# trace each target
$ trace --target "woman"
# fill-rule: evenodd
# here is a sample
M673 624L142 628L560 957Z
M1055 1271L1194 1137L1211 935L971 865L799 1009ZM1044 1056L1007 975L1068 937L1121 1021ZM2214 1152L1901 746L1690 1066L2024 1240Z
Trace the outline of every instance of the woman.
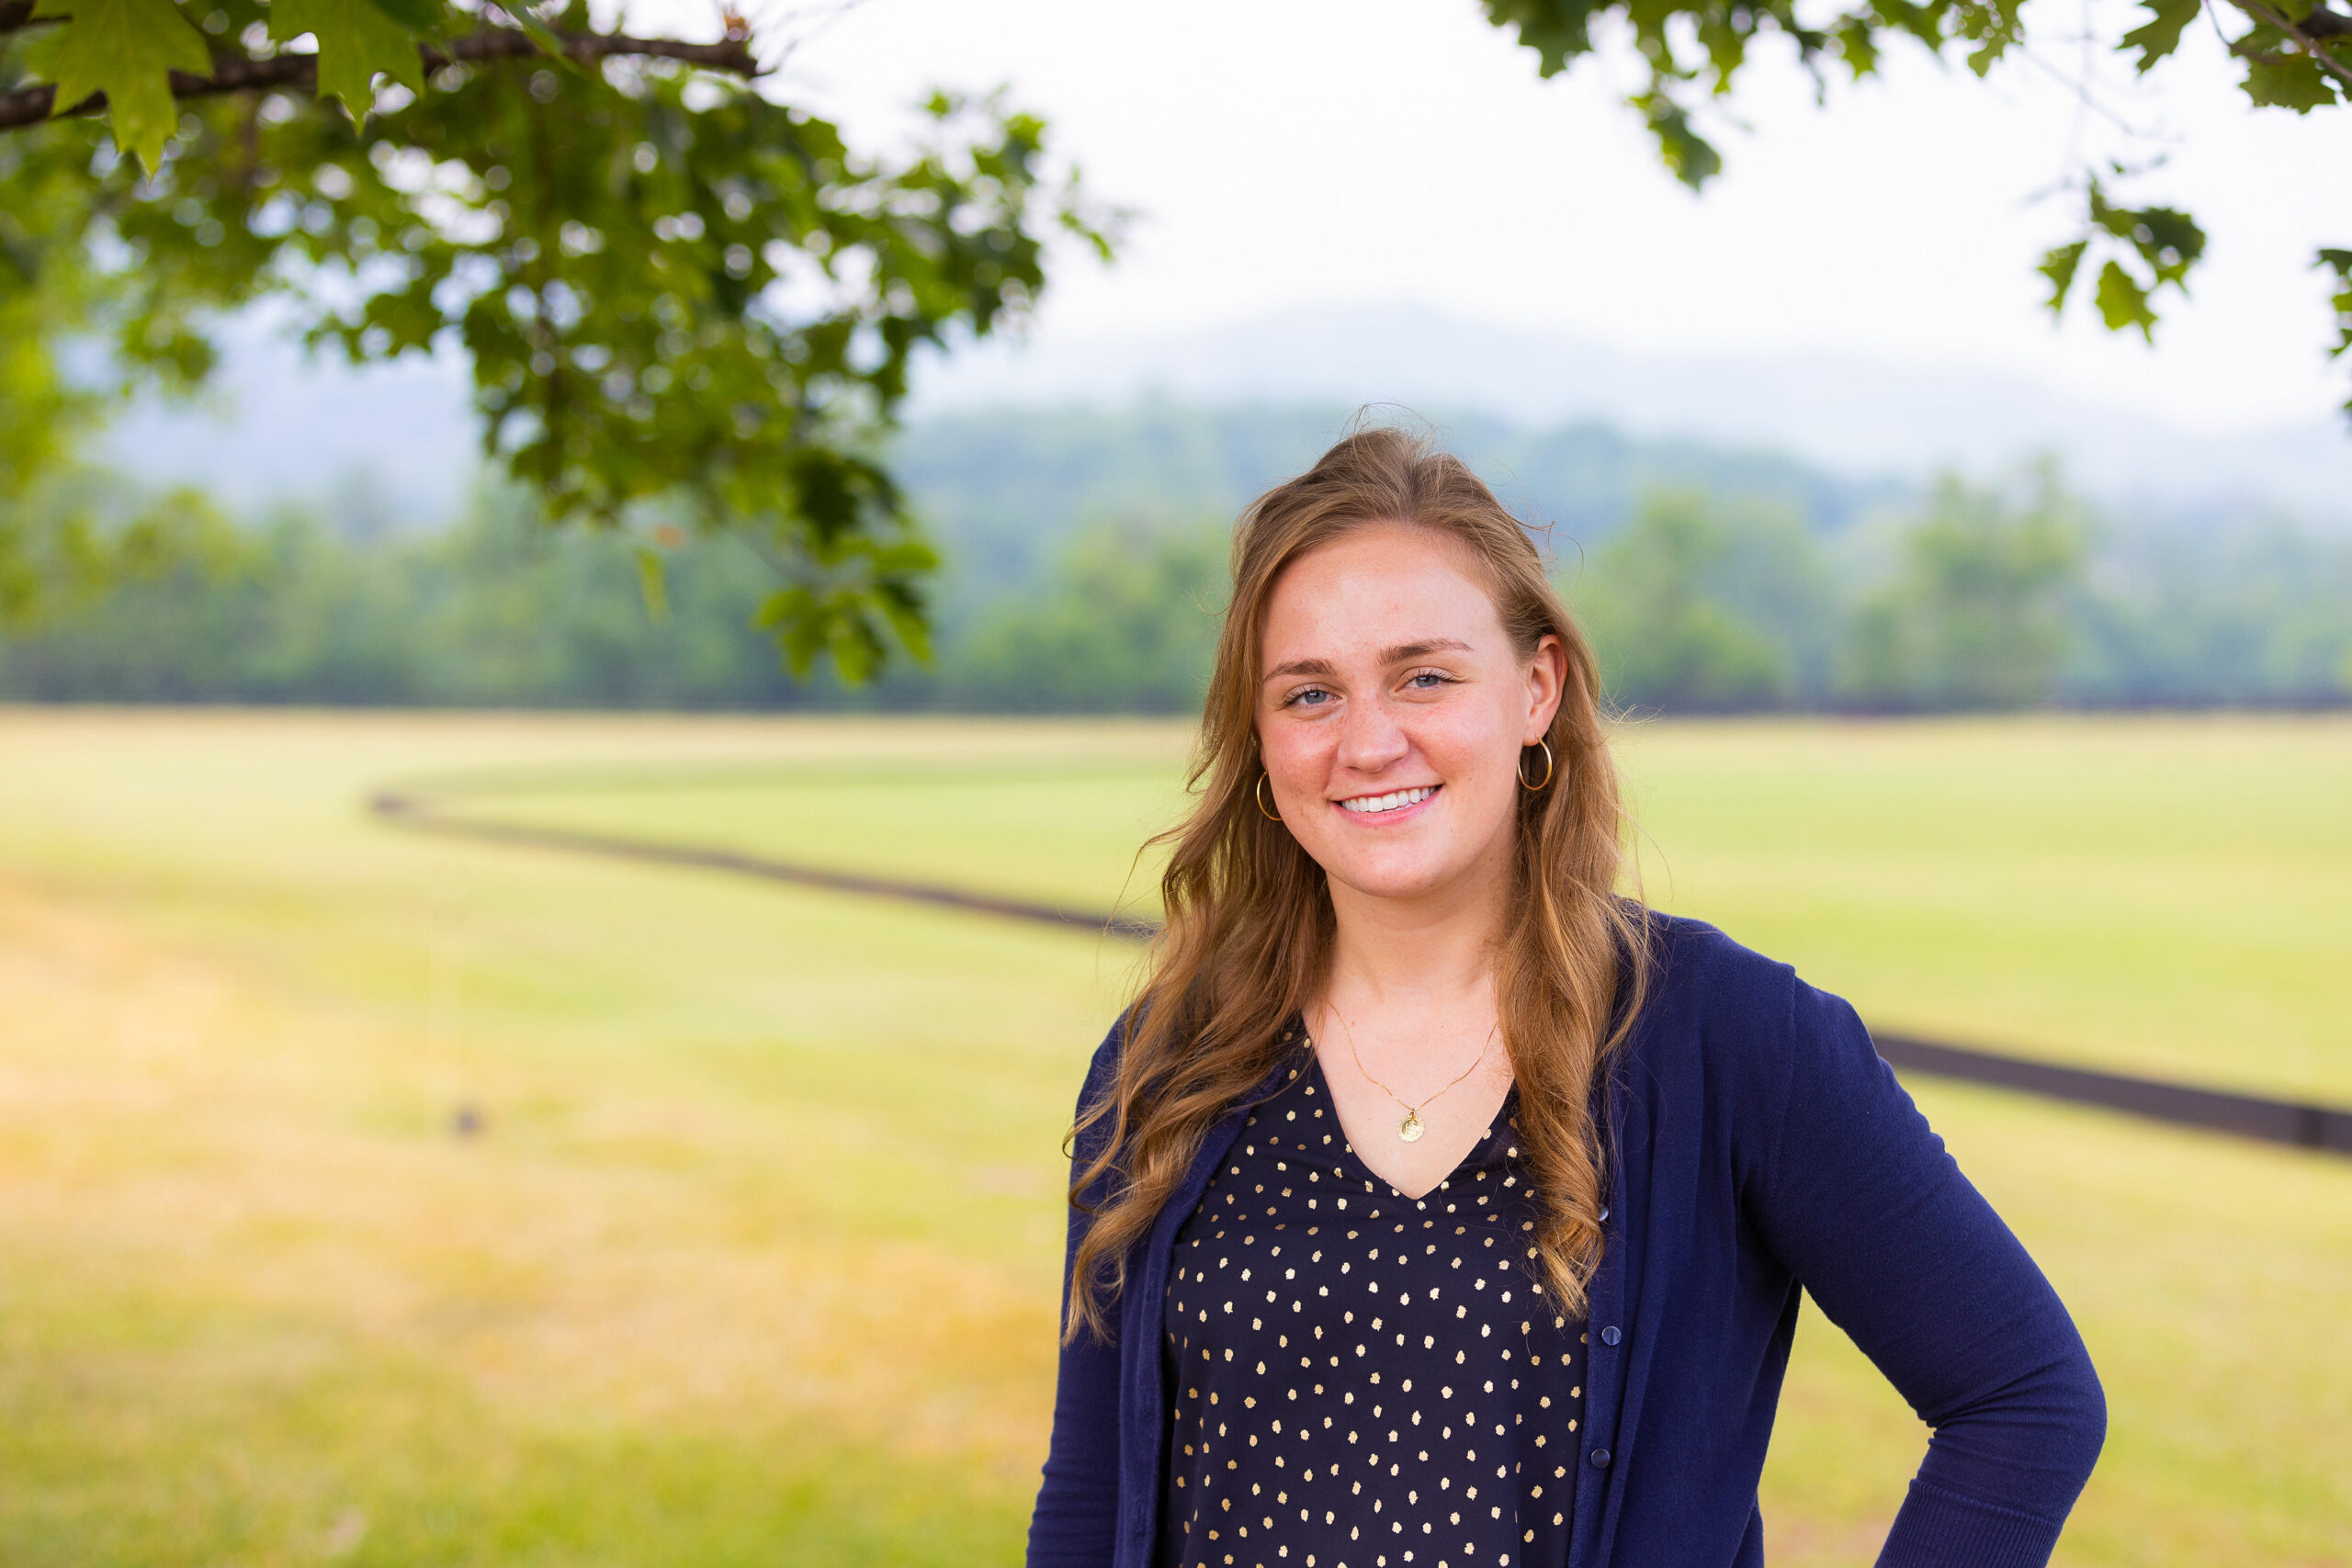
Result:
M1623 823L1589 651L1519 524L1462 464L1390 429L1357 433L1246 513L1194 774L1199 804L1177 831L1163 886L1168 920L1139 998L1099 1050L1079 1101L1058 1398L1028 1562L1093 1568L1592 1568L1761 1563L1757 1486L1804 1287L1876 1362L1935 1433L1879 1562L1976 1567L2043 1563L2101 1446L2104 1400L2074 1325L2022 1247L1958 1171L1844 1004L1698 922L1656 915L1617 895Z

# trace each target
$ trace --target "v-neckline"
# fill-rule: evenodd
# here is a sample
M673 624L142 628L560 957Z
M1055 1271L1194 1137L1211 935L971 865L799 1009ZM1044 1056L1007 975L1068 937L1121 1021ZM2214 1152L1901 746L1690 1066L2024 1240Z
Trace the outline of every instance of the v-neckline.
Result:
M1371 1168L1354 1148L1351 1138L1338 1117L1337 1103L1320 1063L1319 1055L1309 1043L1307 1071L1300 1076L1331 1106L1333 1122L1341 1145L1337 1158L1353 1167L1353 1176L1373 1185L1374 1189L1385 1188L1399 1201L1420 1202L1442 1190L1471 1168L1472 1160L1487 1150L1515 1110L1518 1091L1516 1081L1507 1089L1504 1099L1483 1133L1447 1172L1420 1194L1408 1194Z

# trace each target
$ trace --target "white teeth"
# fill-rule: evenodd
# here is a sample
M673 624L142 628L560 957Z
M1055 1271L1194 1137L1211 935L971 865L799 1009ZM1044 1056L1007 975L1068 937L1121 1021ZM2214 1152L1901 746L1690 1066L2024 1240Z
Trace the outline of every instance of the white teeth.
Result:
M1419 803L1434 793L1436 786L1420 786L1383 795L1351 798L1340 802L1343 809L1359 814L1372 814L1386 812Z

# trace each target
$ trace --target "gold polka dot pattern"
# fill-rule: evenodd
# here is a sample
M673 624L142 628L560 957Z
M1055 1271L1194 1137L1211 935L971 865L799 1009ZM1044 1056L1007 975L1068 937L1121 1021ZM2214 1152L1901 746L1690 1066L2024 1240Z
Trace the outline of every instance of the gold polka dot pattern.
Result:
M1306 1055L1280 1093L1261 1105L1177 1235L1163 1316L1171 1417L1161 1568L1509 1568L1564 1562L1582 1390L1577 1353L1581 1325L1555 1314L1532 1260L1534 1212L1515 1136L1515 1090L1484 1136L1440 1187L1414 1200L1369 1172L1341 1133L1320 1067Z

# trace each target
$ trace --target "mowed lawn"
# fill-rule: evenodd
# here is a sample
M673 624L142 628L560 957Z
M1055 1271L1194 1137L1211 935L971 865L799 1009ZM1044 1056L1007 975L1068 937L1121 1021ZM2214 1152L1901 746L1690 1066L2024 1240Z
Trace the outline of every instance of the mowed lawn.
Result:
M1620 738L1645 895L1659 906L1708 919L1849 998L1883 1025L2076 1063L2352 1105L2352 723L2342 719L2033 719L1925 723L1744 722L1633 725ZM1156 914L1159 858L1137 848L1182 809L1182 733L1115 727L1057 726L1008 750L963 746L924 757L921 726L863 755L813 750L786 762L488 771L414 783L464 815L754 851L794 863L1023 896L1080 908Z
M1080 1067L1122 994L1135 951L1118 941L879 901L397 831L359 810L371 787L411 779L503 781L465 810L704 842L1096 908L1151 908L1151 867L1130 877L1136 841L1179 809L1184 735L1168 726L641 718L14 712L0 716L0 1562L27 1564L1015 1562L1049 1404L1062 1131ZM1799 964L1884 1024L2220 1084L2352 1099L2352 724L2329 720L1645 726L1627 735L1650 896ZM2093 1343L2113 1405L2109 1453L2060 1553L2075 1563L2352 1564L2352 1164L1922 1080L1921 1103L2057 1281ZM1775 1563L1867 1563L1926 1435L1838 1334L1807 1311L1765 1493Z

